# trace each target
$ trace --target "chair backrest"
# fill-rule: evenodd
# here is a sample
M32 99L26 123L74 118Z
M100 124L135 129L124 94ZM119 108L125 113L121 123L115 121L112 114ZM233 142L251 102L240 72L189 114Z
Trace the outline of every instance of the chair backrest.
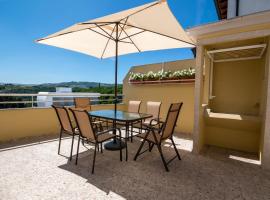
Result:
M89 111L91 110L90 98L86 97L78 97L74 98L75 109L76 108L81 109Z
M52 105L52 106L54 109L56 113L62 129L65 131L72 133L73 133L72 123L67 109L65 107L61 106L56 106Z
M138 113L140 108L141 102L142 101L129 101L128 108L128 112L131 112Z
M160 112L161 102L156 102L148 101L146 107L147 105L146 109L146 113L149 114L150 114L154 117L151 118L159 118Z
M80 135L85 138L96 141L96 136L93 130L92 123L91 125L91 120L87 111L82 109L74 109L70 108L70 109L72 112L76 121L79 131Z
M175 103L171 104L167 114L166 120L163 127L162 131L161 140L164 140L171 137L174 131L179 114L180 111L183 104L182 102L180 103Z

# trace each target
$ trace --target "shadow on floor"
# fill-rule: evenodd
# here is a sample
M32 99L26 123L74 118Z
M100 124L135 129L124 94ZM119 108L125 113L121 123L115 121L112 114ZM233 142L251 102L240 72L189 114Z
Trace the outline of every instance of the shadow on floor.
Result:
M85 151L81 152L79 158L79 163L76 167L74 160L58 167L84 178L88 183L93 185L103 191L107 194L114 193L126 199L228 199L232 199L236 197L244 198L243 190L249 193L250 191L249 186L240 190L235 189L235 185L240 185L244 187L249 183L254 175L258 177L261 172L260 167L228 158L228 151L223 151L218 148L208 148L203 155L195 155L187 151L180 148L181 144L177 143L182 160L174 160L169 166L170 172L166 172L161 161L159 154L155 146L152 153L148 152L139 157L137 161L132 160L139 146L140 142L137 140L128 144L129 150L129 158L128 162L125 161L119 162L119 152L104 151L104 154L98 153L96 160L95 174L91 174L93 150ZM168 159L175 155L175 153L169 142L163 147L165 156ZM228 194L226 190L232 191Z
M171 172L169 173L165 171L156 147L154 147L153 152L147 152L139 157L137 161L133 161L134 155L139 145L139 141L134 141L133 144L129 143L129 160L120 162L119 159L119 152L104 151L104 154L99 153L97 154L96 161L95 174L91 174L92 161L93 151L91 150L80 153L79 162L77 166L74 163L75 158L72 163L68 163L64 165L59 166L60 168L76 174L84 178L90 183L108 194L113 192L127 199L160 199L160 197L167 198L159 193L160 190L168 190L168 192L176 192L176 188L174 188L175 180L177 179L176 172L181 169L181 161L175 159L169 166ZM164 147L164 152L167 158L168 159L176 154L170 147ZM181 151L182 156L184 157L184 153ZM170 180L170 184L166 183Z
M56 137L51 137L34 138L8 143L0 144L1 153L0 188L0 192L4 199L16 199L17 195L31 197L37 197L33 199L48 196L52 199L77 199L82 196L86 199L122 198L129 199L190 199L194 200L209 199L270 199L269 189L270 187L270 172L262 170L259 165L248 163L238 158L241 157L246 157L251 155L240 152L212 147L207 147L203 154L198 155L191 153L192 148L192 140L188 138L175 134L175 143L180 152L182 160L174 160L169 166L170 172L165 171L158 152L155 146L151 153L148 152L138 158L136 162L132 160L140 144L139 140L135 139L133 143L128 142L129 152L129 158L128 162L119 162L119 152L106 151L102 154L98 152L96 160L95 174L91 175L91 167L93 155L93 149L87 150L81 145L78 166L74 164L74 157L70 163L68 160L70 149L71 139L68 138L62 141L61 152L65 157L57 155L58 142ZM164 154L168 161L175 153L169 141L164 144ZM76 147L76 142L75 140L74 150Z

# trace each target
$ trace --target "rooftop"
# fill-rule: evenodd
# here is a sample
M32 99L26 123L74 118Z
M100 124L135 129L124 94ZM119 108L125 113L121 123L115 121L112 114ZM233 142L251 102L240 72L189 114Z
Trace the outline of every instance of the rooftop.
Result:
M255 156L244 153L212 147L208 147L202 155L191 154L192 142L186 135L175 135L175 141L182 156L182 161L176 161L171 163L169 173L164 171L157 149L153 149L153 153L147 153L140 157L137 161L133 161L133 157L138 147L138 141L129 144L129 158L128 162L120 162L118 152L106 151L102 154L97 155L95 175L91 175L90 170L90 163L92 160L92 150L88 151L81 145L79 160L78 166L68 160L69 150L71 140L68 138L64 139L61 149L62 156L57 155L57 149L58 143L57 138L49 137L38 137L30 139L24 139L14 142L0 143L0 164L1 168L0 173L0 193L2 199L100 199L261 199L261 200L270 198L269 190L270 186L270 171L262 171L256 160ZM170 154L174 153L170 143L167 143L165 154L169 157Z

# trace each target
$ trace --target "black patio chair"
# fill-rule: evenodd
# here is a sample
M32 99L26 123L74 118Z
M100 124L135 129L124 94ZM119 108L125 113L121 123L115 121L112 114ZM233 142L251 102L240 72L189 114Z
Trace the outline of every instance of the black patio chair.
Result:
M62 106L56 106L52 105L57 115L61 128L59 136L58 154L60 154L61 142L63 134L69 135L72 136L72 141L71 145L70 156L69 160L71 161L72 159L73 147L74 141L74 137L79 135L79 130L74 127L70 118L69 112L68 112L67 108L66 108Z
M100 143L101 147L101 153L103 153L102 147L102 143L109 140L114 139L117 137L122 138L121 136L121 132L118 128L114 129L113 128L102 131L98 131L98 130L93 128L93 122L90 116L87 111L80 109L74 109L70 108L73 114L77 124L79 130L79 134L77 150L76 159L76 166L78 162L78 157L80 140L82 140L84 143L93 144L95 145L94 152L93 162L92 167L92 174L94 173L95 161L96 156L96 152L99 146ZM122 149L120 145L120 161L122 161ZM119 132L119 135L116 135L111 133L109 133L114 131L114 130ZM127 154L127 150L126 148L126 152Z
M168 164L174 160L176 158L181 159L180 155L176 147L173 139L173 135L177 120L183 103L175 103L171 104L167 114L166 121L164 122L159 121L159 123L163 123L162 124L161 128L155 128L152 126L148 126L148 128L146 132L137 135L137 137L139 137L143 139L139 148L134 158L135 162L137 158L137 157L142 154L149 150L151 152L152 149L154 145L156 145L160 154L163 163L166 170L167 171L169 171L168 166ZM171 140L172 143L175 151L176 152L176 156L175 156L168 161L165 160L162 150L162 143L167 139ZM141 152L143 146L146 141L149 143L149 149L145 150L146 151Z

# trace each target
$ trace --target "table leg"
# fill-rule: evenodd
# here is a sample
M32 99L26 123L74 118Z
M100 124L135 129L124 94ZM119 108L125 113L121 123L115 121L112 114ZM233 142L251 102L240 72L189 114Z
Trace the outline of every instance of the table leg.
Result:
M129 136L129 122L126 122L126 135L125 139L126 151L126 162L128 159L128 151L127 140Z
M114 140L105 144L104 147L108 150L114 151L122 149L126 147L126 143L122 141L122 139L115 138ZM114 129L113 134L117 135L116 134L116 122L114 119L113 124Z

